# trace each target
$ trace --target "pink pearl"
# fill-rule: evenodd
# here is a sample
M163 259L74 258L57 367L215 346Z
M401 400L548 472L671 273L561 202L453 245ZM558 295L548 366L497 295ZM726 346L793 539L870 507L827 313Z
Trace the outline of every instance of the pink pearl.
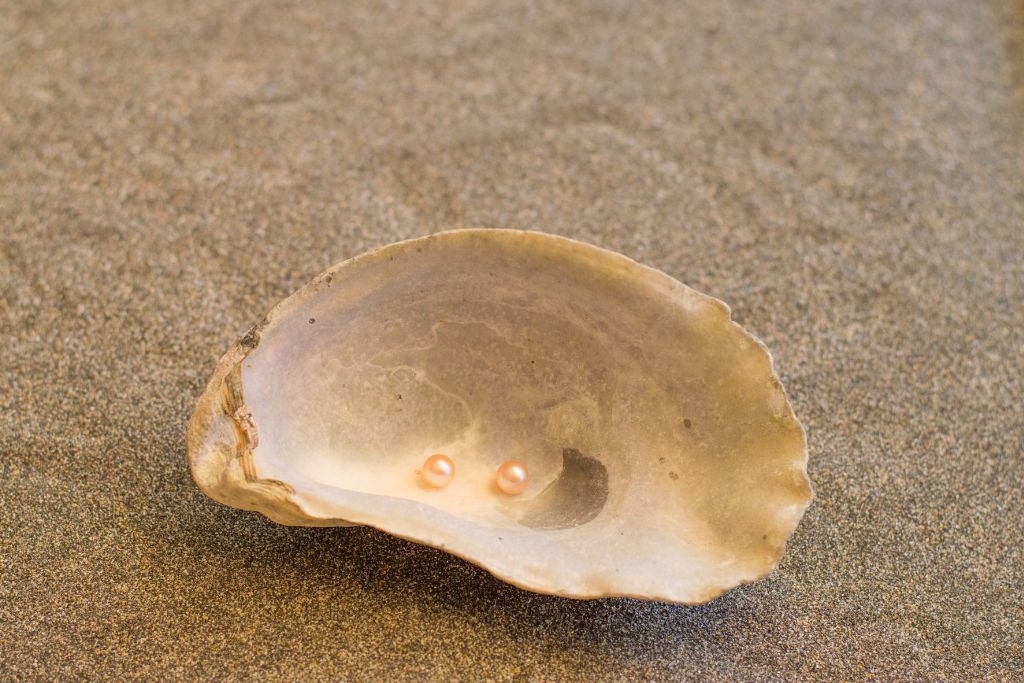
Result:
M455 473L455 467L453 461L448 456L439 453L430 456L426 459L421 470L424 480L431 486L438 489L444 488L451 483Z
M496 474L496 483L499 489L504 493L508 495L516 495L525 490L529 482L529 473L525 464L516 460L509 460L502 463L498 468Z

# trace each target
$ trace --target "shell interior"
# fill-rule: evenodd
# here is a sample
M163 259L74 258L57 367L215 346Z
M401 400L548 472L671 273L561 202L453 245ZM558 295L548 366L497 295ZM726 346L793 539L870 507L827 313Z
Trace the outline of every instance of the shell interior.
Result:
M772 569L810 499L804 438L763 345L732 321L726 305L617 254L548 234L508 231L456 231L392 245L339 265L284 302L225 356L197 409L190 432L190 456L196 480L213 498L292 524L365 524L457 554L526 589L575 597L623 595L690 603L706 601L735 585L757 579ZM505 496L495 487L495 469L507 459L519 459L530 467L530 486L518 496ZM425 485L418 468L431 453L446 453L457 465L452 484L440 490Z

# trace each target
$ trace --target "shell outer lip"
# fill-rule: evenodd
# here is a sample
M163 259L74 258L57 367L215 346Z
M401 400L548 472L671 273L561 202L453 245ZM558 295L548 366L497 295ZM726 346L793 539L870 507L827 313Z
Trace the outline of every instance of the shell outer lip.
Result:
M535 593L575 599L630 598L686 605L705 604L738 587L764 579L777 568L790 538L815 497L809 477L806 430L795 417L789 398L783 390L784 413L799 431L801 442L800 470L806 495L798 504L789 533L771 564L752 577L712 588L699 597L621 592L608 589L586 591L539 585L497 568L486 560L452 546L440 539L399 532L352 510L343 517L322 517L304 506L302 498L287 483L257 478L252 468L252 450L258 443L258 427L238 388L237 404L225 399L225 389L233 372L240 376L241 363L259 344L262 330L311 295L330 286L339 272L365 261L378 259L390 252L426 246L432 242L461 235L498 235L536 241L549 240L575 250L602 256L622 269L631 269L650 284L666 288L678 288L722 308L730 323L764 352L773 380L780 385L772 354L763 342L731 319L731 309L725 302L693 289L665 273L619 253L570 238L532 230L488 229L458 229L438 232L385 245L335 264L274 306L260 321L250 327L228 350L218 362L192 413L186 432L186 459L196 485L208 496L226 505L256 511L276 522L294 526L368 526L406 540L437 548L478 566L504 582ZM210 439L215 432L219 439Z

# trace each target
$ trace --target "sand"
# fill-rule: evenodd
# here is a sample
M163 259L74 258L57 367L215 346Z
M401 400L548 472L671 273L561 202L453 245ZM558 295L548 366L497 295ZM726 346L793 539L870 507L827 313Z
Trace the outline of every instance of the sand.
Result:
M743 2L639 3L294 3L4 3L0 16L0 680L422 680L1020 680L1024 666L1024 303L1024 8L1019 3ZM579 602L525 593L458 559L366 529L292 529L212 502L195 488L185 464L184 430L192 407L221 352L272 305L328 266L373 246L456 226L542 229L621 251L731 304L736 319L766 342L808 435L815 499L775 574L702 607L684 607L622 599Z

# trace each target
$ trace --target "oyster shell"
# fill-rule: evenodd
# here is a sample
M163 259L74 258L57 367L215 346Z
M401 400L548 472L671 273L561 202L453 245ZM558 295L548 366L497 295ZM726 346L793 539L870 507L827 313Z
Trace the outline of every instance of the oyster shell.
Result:
M733 586L763 577L776 563L811 498L804 437L762 344L730 319L729 307L633 260L600 248L537 232L464 229L393 244L337 265L279 304L223 356L195 410L188 430L188 457L195 481L210 498L292 525L366 525L456 554L525 589L578 598L618 595L692 604L711 600ZM494 487L494 468L509 457L528 463L531 477L527 491L513 498ZM457 463L457 476L443 491L424 485L417 471L426 456L444 452Z

